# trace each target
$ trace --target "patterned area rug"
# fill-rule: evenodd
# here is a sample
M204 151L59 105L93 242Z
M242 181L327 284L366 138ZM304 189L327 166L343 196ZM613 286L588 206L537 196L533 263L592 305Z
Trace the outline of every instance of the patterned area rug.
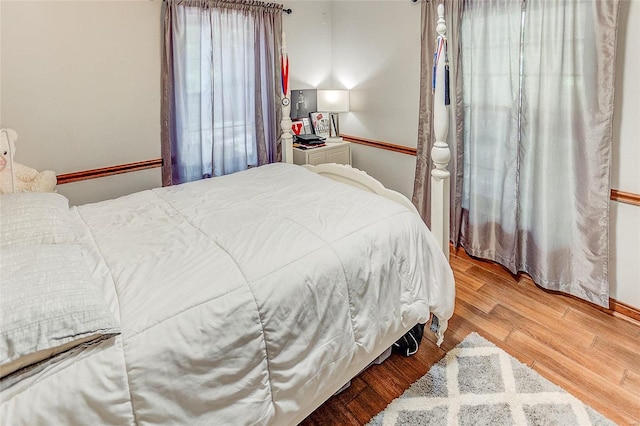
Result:
M372 419L369 425L434 425L546 425L615 425L601 415L511 356L477 334L473 332L429 370L427 374L417 381L401 396L392 402L387 408Z

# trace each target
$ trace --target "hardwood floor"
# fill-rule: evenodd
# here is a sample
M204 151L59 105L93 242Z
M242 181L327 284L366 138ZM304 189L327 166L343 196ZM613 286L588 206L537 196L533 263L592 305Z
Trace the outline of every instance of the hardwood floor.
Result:
M419 352L413 357L405 358L394 354L384 364L372 367L353 380L350 388L327 401L305 420L301 425L363 425L420 377L449 350L454 347L473 331L478 333L618 424L625 425L640 425L640 323L613 316L577 299L543 290L533 284L527 276L514 276L499 265L470 258L463 250L452 252L451 263L456 280L456 308L441 348L436 347L433 333L425 333Z

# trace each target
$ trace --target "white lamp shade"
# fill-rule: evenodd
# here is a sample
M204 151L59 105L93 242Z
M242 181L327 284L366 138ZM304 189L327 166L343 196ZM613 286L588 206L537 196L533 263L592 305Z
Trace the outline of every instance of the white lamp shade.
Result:
M349 111L349 90L317 90L317 107L318 111L322 111L336 113Z

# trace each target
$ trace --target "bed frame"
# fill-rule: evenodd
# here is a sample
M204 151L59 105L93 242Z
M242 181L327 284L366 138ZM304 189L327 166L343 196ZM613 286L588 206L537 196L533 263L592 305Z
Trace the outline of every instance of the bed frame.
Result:
M332 163L326 163L317 165L305 165L301 166L318 174L340 182L346 183L357 188L380 195L397 202L405 206L417 214L419 214L416 208L410 200L402 194L387 188L380 182L363 171L348 165Z
M434 96L433 115L435 142L431 150L431 156L434 167L431 171L431 230L444 254L449 260L450 186L450 173L447 169L450 158L450 151L447 139L449 124L449 115L448 106L444 104L445 84L445 60L440 60L437 64ZM330 163L313 166L303 166L308 169L329 178L381 195L406 206L417 214L417 210L411 201L403 195L397 192L386 188L378 181L364 172L350 166ZM292 130L292 121L290 117L290 91L283 78L282 109L282 119L281 123L282 137L283 161L293 163ZM438 17L436 30L440 38L446 42L446 26L444 16L444 7L441 3L438 8ZM282 42L282 63L288 65L285 37L283 33Z

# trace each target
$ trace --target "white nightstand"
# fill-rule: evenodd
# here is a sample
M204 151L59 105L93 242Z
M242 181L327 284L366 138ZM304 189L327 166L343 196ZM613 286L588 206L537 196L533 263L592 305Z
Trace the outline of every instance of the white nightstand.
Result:
M351 165L351 159L350 142L338 142L336 143L326 143L326 146L304 150L299 148L293 148L293 163L299 165L309 164L310 165L316 165L324 163L334 163Z

